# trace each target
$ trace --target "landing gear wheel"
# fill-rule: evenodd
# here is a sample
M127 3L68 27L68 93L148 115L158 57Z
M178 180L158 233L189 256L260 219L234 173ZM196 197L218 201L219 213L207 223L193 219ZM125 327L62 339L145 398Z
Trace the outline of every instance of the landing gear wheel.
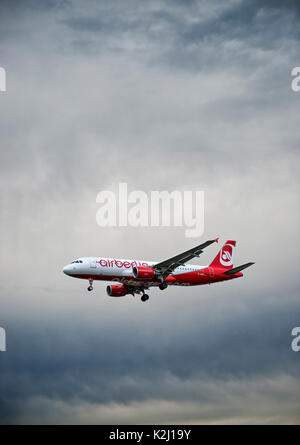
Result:
M141 301L145 302L146 301L149 299L149 295L145 294L143 294L141 298Z
M91 285L93 285L93 281L91 277L89 280L89 287L87 289L88 291L92 291L93 290L93 286Z
M159 285L159 289L162 290L166 289L168 286L168 284L166 283L162 283Z

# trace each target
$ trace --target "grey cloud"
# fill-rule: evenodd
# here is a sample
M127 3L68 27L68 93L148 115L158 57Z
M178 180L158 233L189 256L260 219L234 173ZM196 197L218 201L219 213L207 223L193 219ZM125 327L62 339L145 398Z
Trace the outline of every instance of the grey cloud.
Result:
M219 52L215 50L225 41L244 41L256 48L264 48L270 50L276 48L286 39L299 40L298 13L299 9L294 2L285 3L279 2L259 2L248 1L244 2L231 2L222 5L218 2L213 2L210 8L208 2L175 3L161 2L156 3L156 7L146 6L137 9L131 2L125 8L123 3L119 4L119 9L122 13L117 13L115 8L106 7L102 3L95 14L89 16L85 13L65 19L64 23L80 34L86 32L94 35L94 40L90 40L90 45L97 45L101 42L101 48L106 45L126 51L123 44L124 39L134 42L138 40L144 51L144 59L150 58L150 63L172 64L181 69L210 69L213 63L218 63ZM211 41L212 50L208 53L203 51ZM133 50L137 53L141 51L138 46ZM155 52L151 51L154 45Z
M266 382L258 381L209 381L204 383L200 381L195 381L191 384L192 388L196 385L201 391L201 396L194 402L183 400L179 402L175 400L167 401L160 399L152 399L142 403L138 402L127 404L117 403L107 404L84 402L77 399L66 401L60 399L40 397L33 397L27 400L24 407L15 418L20 423L32 423L31 414L36 418L36 423L68 423L91 424L96 423L115 424L117 418L120 424L149 424L149 419L158 424L221 423L219 424L242 423L258 424L263 421L267 423L285 423L290 424L297 423L298 419L297 414L298 404L293 389L295 385L295 379L279 376ZM185 384L180 384L184 392L189 387L189 383ZM282 395L280 410L277 404L277 397L281 397ZM209 402L206 403L205 393L209 394ZM267 405L268 411L267 416L264 409Z
M198 404L214 404L215 399L220 400L219 390L223 398L237 397L232 395L230 390L246 381L254 382L255 397L259 397L260 385L272 400L272 381L287 380L294 383L300 370L297 354L291 350L291 327L297 323L298 304L291 306L291 300L283 301L273 309L263 301L267 296L260 296L262 303L258 311L255 305L245 311L241 306L235 310L218 308L217 314L207 304L196 306L193 315L187 309L177 314L171 306L169 312L171 321L162 329L162 323L165 323L163 312L155 322L146 319L145 314L129 323L110 312L102 311L102 318L98 313L93 322L80 320L79 314L69 317L62 313L60 322L55 321L53 316L47 322L41 308L39 311L42 316L40 322L30 320L30 325L15 325L7 320L6 328L10 335L10 344L2 363L1 393L6 401L1 416L8 421L16 422L18 419L18 406L30 404L32 400L44 399L49 402L58 400L70 405L65 414L67 419L73 404L100 404L105 411L112 404L128 406L136 403L149 403L152 400L170 402ZM21 421L35 422L34 414L19 414ZM269 413L261 409L262 418ZM105 422L100 413L97 421ZM118 330L113 320L118 317ZM115 422L121 422L122 416L115 418ZM260 422L253 412L253 421ZM199 415L198 422L207 418ZM219 420L216 412L212 419ZM285 402L288 407L290 394ZM162 410L162 417L167 413Z

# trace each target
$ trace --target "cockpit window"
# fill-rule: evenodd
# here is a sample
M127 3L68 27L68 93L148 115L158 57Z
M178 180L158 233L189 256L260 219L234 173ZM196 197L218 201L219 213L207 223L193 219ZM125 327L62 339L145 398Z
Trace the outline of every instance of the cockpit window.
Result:
M81 260L75 260L73 261L69 264L79 263L83 263L83 261Z

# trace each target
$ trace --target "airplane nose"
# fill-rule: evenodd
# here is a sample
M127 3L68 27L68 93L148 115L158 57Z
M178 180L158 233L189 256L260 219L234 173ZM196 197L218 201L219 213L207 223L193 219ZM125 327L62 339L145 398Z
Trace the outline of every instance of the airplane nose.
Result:
M71 266L70 265L66 265L63 269L63 272L67 275L69 275L71 271Z

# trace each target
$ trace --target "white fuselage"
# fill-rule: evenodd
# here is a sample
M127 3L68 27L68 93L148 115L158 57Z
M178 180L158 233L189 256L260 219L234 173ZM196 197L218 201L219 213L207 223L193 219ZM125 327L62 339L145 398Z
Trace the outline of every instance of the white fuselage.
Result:
M132 268L135 266L150 267L158 262L153 261L143 260L122 259L98 257L84 257L73 261L62 269L65 274L79 278L92 278L98 280L116 281L123 282L127 284L137 283L137 280L133 278ZM188 264L177 267L170 275L175 276L202 270L208 266L204 266ZM159 283L155 282L151 282L151 285L158 285ZM172 284L180 284L175 282Z

